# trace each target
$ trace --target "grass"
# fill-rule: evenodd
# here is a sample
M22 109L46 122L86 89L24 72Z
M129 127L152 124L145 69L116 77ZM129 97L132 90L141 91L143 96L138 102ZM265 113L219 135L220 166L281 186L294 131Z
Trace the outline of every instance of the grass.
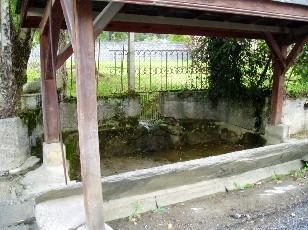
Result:
M135 87L138 92L160 91L184 89L204 89L208 86L206 74L200 74L194 69L187 67L191 65L191 61L185 62L173 60L168 60L167 65L165 61L153 60L151 62L148 60L141 60L140 63L138 59L136 61L136 72ZM120 93L124 93L128 91L127 61L123 59L123 64L119 59L118 62L110 61L104 61L96 62L96 69L99 70L97 76L98 80L97 91L98 96L105 96ZM286 86L285 86L287 94L293 96L308 95L308 82L300 81L298 76L293 76L290 78L286 77L288 80ZM76 96L76 84L75 61L65 63L68 70L68 91L69 96ZM32 81L40 77L40 66L38 61L29 63L27 73L28 81ZM290 70L286 76L290 75ZM270 82L265 83L270 85ZM150 72L150 66L152 70Z
M132 209L133 209L131 215L129 216L129 220L130 222L134 222L136 223L139 219L140 221L141 215L141 207L139 203L140 202L135 202L134 204L133 202Z
M297 179L302 179L306 177L306 172L308 172L308 163L306 162L304 167L300 169L291 171L289 174L291 176Z
M166 90L189 89L202 88L206 88L205 76L198 73L194 70L186 67L187 63L184 66L176 61L169 60L167 66L159 61L144 61L140 62L136 61L136 70L135 87L138 92L144 92ZM98 96L104 96L117 93L128 92L128 86L127 63L123 61L123 65L119 62L115 67L115 63L111 61L103 61L96 64L96 69L99 70L96 77L98 78L97 91ZM66 66L68 70L68 88L69 96L76 96L76 82L75 63L66 62ZM40 76L40 66L36 63L29 63L27 71L28 81L32 81L38 79Z
M243 186L236 182L233 183L235 189L238 190L243 190L250 189L254 187L254 184L248 183L247 183L244 185Z
M271 179L275 181L279 181L283 179L283 177L285 176L281 175L274 173L276 174L272 175Z

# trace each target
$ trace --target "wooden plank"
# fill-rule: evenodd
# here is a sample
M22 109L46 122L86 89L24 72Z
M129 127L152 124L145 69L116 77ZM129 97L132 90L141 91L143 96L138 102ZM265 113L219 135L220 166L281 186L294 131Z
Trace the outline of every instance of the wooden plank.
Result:
M259 25L240 23L236 23L224 21L223 22L217 21L208 20L192 19L187 19L177 18L158 16L151 16L131 14L125 14L121 13L116 15L113 19L113 22L127 22L127 24L132 23L136 23L140 22L150 24L168 25L173 26L187 26L214 29L236 30L239 31L260 32L279 33L290 33L289 29L278 25L276 26L271 26Z
M282 115L282 111L284 92L284 79L285 67L282 66L281 63L280 59L275 55L273 55L273 82L272 91L271 112L271 124L274 125L281 123ZM286 59L287 55L287 46L284 45L279 47L281 51L281 53L284 59Z
M120 3L112 2L110 2L99 15L95 18L94 23L94 30L95 38L100 34L111 21L116 14L120 11L124 4ZM60 68L64 63L71 55L73 52L73 48L70 43L60 54L57 59L57 68ZM69 22L66 22L69 28ZM64 6L64 10L66 6ZM65 9L69 10L69 8ZM68 0L66 1L71 1L69 0Z
M106 28L105 30L108 31L126 32L147 33L172 34L187 35L204 36L227 37L246 38L265 39L264 33L256 32L248 32L223 30L203 28L199 27L185 26L173 26L160 24L151 24L140 22L133 23L133 22L128 23L124 22L111 22Z
M97 110L96 84L95 67L95 60L94 33L91 6L91 0L84 0L82 1L76 1L75 8L73 9L74 19L73 34L75 34L74 42L75 56L77 71L77 104L78 120L79 142L81 168L83 187L84 204L88 229L92 230L100 229L104 229L103 208L103 199L101 181L100 156L99 151L98 131Z
M201 0L138 0L140 1L132 0L113 0L113 2L118 2L135 4L146 5L164 6L164 7L192 9L204 11L214 12L229 13L241 15L245 15L254 16L265 18L274 18L287 20L304 21L308 21L308 7L304 7L299 5L295 5L276 3L269 0L264 1L242 0L213 0L209 1ZM108 0L94 0L98 2L105 1L110 2Z

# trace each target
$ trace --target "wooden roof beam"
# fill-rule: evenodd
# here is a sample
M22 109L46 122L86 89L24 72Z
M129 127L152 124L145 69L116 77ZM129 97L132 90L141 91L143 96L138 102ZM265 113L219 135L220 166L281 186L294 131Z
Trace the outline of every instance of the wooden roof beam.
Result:
M207 20L189 19L176 18L157 16L150 16L130 14L119 14L114 17L113 22L119 22L136 23L140 22L148 24L170 25L175 26L187 26L204 28L215 29L238 30L238 31L261 32L279 33L283 33L287 34L291 32L289 29L283 27L277 26L271 26L257 25L241 23L225 22Z
M50 8L52 8L53 11L54 9L55 2L58 0L48 0L48 2L47 3L43 14L42 17L39 28L40 28L40 34L42 34L46 33L46 32L48 28L48 24Z
M113 0L113 2L118 2L135 4L144 5L151 5L167 7L176 8L194 9L196 10L216 12L236 14L241 15L245 15L281 19L299 21L308 21L308 7L303 6L299 5L291 4L280 3L271 1L235 0L213 0L209 1L199 0L154 0L142 0L138 1L134 0ZM94 0L98 2L101 1L107 2L110 0Z
M32 0L25 0L23 1L22 2L21 11L20 18L20 22L23 27L24 23L26 20L28 13L29 8L31 1Z

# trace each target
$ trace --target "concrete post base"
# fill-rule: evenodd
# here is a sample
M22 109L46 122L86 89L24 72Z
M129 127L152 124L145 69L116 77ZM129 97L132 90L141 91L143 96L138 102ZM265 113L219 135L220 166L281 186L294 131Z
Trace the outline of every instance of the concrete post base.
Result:
M43 164L48 167L61 167L63 166L62 155L61 147L61 143L54 143L48 144L44 142L43 145ZM65 145L63 144L64 155L66 156L65 153Z
M265 129L265 134L264 136L267 141L267 145L270 145L283 143L289 140L289 126L282 124L278 124L280 125L272 126L267 126Z

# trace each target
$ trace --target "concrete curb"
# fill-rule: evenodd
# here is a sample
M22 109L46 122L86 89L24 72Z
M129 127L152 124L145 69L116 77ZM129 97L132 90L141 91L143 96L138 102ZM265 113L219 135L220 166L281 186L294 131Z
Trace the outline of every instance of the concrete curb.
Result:
M134 205L138 203L142 213L148 211L155 209L157 206L161 207L193 199L220 192L224 192L226 188L230 190L236 189L234 183L242 185L249 183L253 184L263 179L270 177L275 174L287 174L289 171L298 169L303 166L303 162L300 160L296 160L277 165L259 169L228 177L219 178L181 186L169 189L166 189L140 195L111 200L104 203L104 215L105 221L109 221L126 217L132 214ZM50 200L37 204L35 209L35 213L38 225L43 230L56 229L60 230L68 229L83 225L85 222L85 216L83 206L83 198L81 194L68 197Z

